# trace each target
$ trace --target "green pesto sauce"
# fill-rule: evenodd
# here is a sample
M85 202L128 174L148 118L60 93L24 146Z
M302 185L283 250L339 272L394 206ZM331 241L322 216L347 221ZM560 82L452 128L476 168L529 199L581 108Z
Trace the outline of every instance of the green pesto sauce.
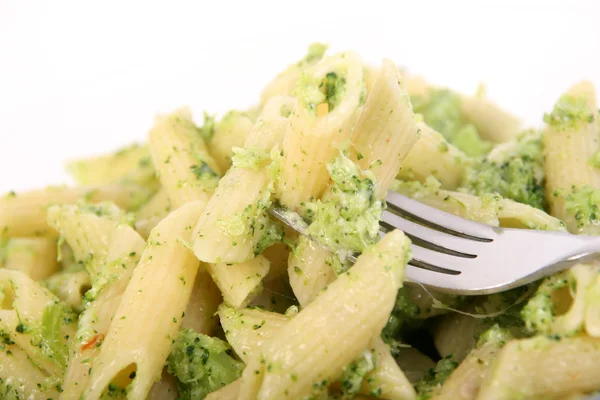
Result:
M585 96L574 96L569 94L565 94L558 100L552 112L544 115L543 120L549 125L559 131L563 131L577 129L586 124L593 123L595 119L594 111L589 106Z

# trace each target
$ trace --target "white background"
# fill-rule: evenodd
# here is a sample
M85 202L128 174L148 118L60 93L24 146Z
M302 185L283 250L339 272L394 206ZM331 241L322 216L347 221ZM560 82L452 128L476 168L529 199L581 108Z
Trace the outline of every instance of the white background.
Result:
M386 56L431 80L465 91L474 91L479 81L485 81L491 98L524 118L527 124L539 124L542 115L568 85L586 77L600 87L600 2L588 1L441 1L437 2L361 1L262 1L233 2L129 1L0 1L0 191L29 188L68 180L61 169L68 158L100 153L134 141L143 141L155 113L190 104L199 123L202 110L222 113L231 108L246 108L257 100L261 88L281 69L300 58L311 41L330 42L332 50L355 49L373 64Z

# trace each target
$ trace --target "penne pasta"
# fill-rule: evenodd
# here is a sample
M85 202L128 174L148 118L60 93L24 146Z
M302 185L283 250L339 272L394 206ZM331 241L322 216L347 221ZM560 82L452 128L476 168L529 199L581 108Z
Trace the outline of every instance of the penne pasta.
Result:
M212 263L239 263L249 261L270 245L272 240L276 240L279 234L276 225L272 224L265 210L270 206L273 183L266 165L270 157L268 153L273 147L280 146L287 131L288 123L287 117L281 114L282 108L291 107L292 103L291 98L274 97L266 104L262 113L246 141L244 150L240 150L238 164L233 166L220 181L214 195L208 203L198 222L194 231L194 252L200 260Z
M149 151L147 146L135 144L123 148L112 154L104 155L71 161L67 165L66 169L74 178L79 185L98 185L118 183L125 183L136 184L153 188L157 188L158 184L155 178L155 171Z
M200 269L196 276L190 299L188 303L182 319L182 329L192 329L197 332L207 335L212 335L218 323L218 319L216 315L218 307L222 302L222 296L220 291L211 278L209 273L205 269Z
M298 84L297 93L298 102L290 116L290 131L283 142L283 158L279 183L279 195L281 203L292 210L298 210L304 202L319 198L325 190L329 182L329 175L325 164L333 160L343 142L350 139L352 126L356 119L358 109L364 101L364 91L363 66L360 57L353 53L345 53L325 58L314 66L306 70Z
M311 393L313 383L319 383L325 389L328 384L340 376L342 368L369 346L369 338L379 335L393 306L397 289L401 284L404 267L408 254L408 241L401 232L396 231L387 235L377 244L361 255L354 267L334 281L322 295L318 297L281 329L275 337L262 347L260 357L249 361L242 377L243 381L239 399L249 399L257 397L263 399L278 399L284 397L284 393L291 398L300 398ZM318 362L325 357L329 363Z
M260 255L251 260L241 263L229 265L224 263L214 264L206 264L205 266L223 295L224 302L236 308L245 307L262 290L261 280L267 275L271 263L264 256Z
M162 187L166 192L171 203L176 208L188 202L197 201L208 202L221 174L221 168L209 153L207 147L202 138L198 133L198 127L193 123L189 110L179 110L169 115L158 118L154 127L148 132L148 140L150 151Z
M49 206L59 204L72 204L81 199L91 203L96 203L104 201L111 201L124 210L132 210L141 204L151 194L148 190L138 186L126 185L104 185L106 186L74 187L50 187L40 190L18 193L11 192L0 199L0 232L1 236L16 237L49 236L56 236L56 232L47 225L46 211Z
M419 131L408 95L401 86L400 76L396 67L391 61L386 59L383 63L372 90L368 94L363 111L357 121L352 134L352 141L358 166L363 170L368 170L372 171L379 186L379 196L384 197L387 190L396 176L402 162L418 140L419 136Z
M169 353L171 342L178 332L186 306L190 298L198 267L198 261L184 245L190 238L192 229L190 222L196 220L204 206L203 202L190 202L167 216L152 232L139 264L135 269L130 282L122 297L98 356L93 363L89 387L85 392L85 398L95 399L100 397L110 383L128 388L128 397L134 399L146 397L155 381L159 379L161 371ZM148 329L152 330L152 335L147 334ZM158 291L162 296L155 296Z
M564 338L558 341L541 336L535 338L512 341L508 342L500 352L496 361L487 375L482 385L477 398L482 400L522 398L563 398L566 394L574 392L586 392L600 389L600 354L599 350L600 343L598 339L584 336L569 338Z
M584 81L571 87L557 102L552 113L548 114L544 118L548 125L543 137L545 160L544 166L546 175L546 194L550 207L550 214L566 222L569 232L595 234L597 225L589 211L585 211L588 206L578 204L593 195L592 191L600 188L600 170L591 163L596 152L600 150L598 126L595 122L596 98L593 84Z
M57 272L59 268L57 260L57 246L56 241L50 238L14 238L8 239L4 244L0 243L0 268L4 268L23 272L34 280L41 280L47 278Z
M424 183L429 176L435 177L441 184L444 189L452 190L457 188L462 181L465 168L468 162L468 160L464 153L451 144L440 134L424 123L419 123L420 136L406 157L401 163L398 178L404 180L416 180Z

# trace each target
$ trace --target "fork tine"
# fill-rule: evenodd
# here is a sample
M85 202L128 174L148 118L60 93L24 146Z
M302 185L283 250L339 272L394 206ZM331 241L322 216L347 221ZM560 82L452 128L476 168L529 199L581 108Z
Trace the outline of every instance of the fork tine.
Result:
M480 242L489 242L493 241L493 228L486 225L467 220L426 205L415 200L395 192L389 191L387 195L386 200L389 209L395 213L436 230L467 239Z
M395 228L402 230L411 240L414 244L443 253L465 258L476 258L478 253L482 250L480 246L484 246L488 243L474 241L458 237L432 229L403 218L388 211L384 211L382 219L382 226L388 230Z
M476 268L477 258L473 259L458 257L442 253L432 250L413 244L412 249L412 254L413 258L441 270L445 269L462 273L467 270Z
M449 275L427 270L409 265L406 269L405 279L407 283L426 286L428 289L432 289L436 291L445 293L462 294L470 293L469 290L469 285L461 274L459 275Z

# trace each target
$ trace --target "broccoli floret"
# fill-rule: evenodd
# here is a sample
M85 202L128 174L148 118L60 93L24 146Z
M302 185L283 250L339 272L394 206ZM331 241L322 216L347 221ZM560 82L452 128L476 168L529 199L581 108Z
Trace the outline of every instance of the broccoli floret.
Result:
M600 224L600 190L594 188L586 185L587 186L576 187L572 187L570 193L565 196L565 209L577 222L577 227L581 229L591 225L596 225ZM554 195L559 196L563 194L557 191Z
M541 135L528 133L517 138L515 142L502 145L509 149L501 154L502 148L497 148L493 153L501 152L498 157L490 157L477 161L467 169L462 186L473 194L482 195L488 193L496 193L502 196L543 210L545 205L544 188L544 174Z
M466 122L462 114L461 107L461 100L459 95L452 91L447 89L430 89L427 95L423 97L413 96L411 99L415 113L422 114L424 119L425 123L440 133L452 144L469 156L479 156L484 155L491 150L492 144L480 138L479 134L474 126Z
M543 120L549 125L558 131L562 131L574 129L578 129L582 125L594 122L595 118L595 110L591 109L585 96L575 96L571 94L565 94L559 98L552 112L544 115Z
M431 398L456 368L459 364L454 361L452 355L449 355L438 362L435 368L429 369L423 378L415 384L415 388L418 394L418 400L425 400Z
M344 367L341 382L341 387L344 397L351 398L358 393L362 384L365 379L367 374L375 369L377 360L376 361L376 356L373 351L367 350L355 360Z
M198 400L203 399L210 393L232 382L240 377L245 365L229 355L231 348L225 341L200 334L190 329L183 329L179 334L172 346L171 353L168 358L166 366L169 373L176 377L178 381L179 398L183 400Z
M331 163L327 167L334 184L331 194L322 200L306 204L306 217L312 221L307 232L322 244L339 253L347 251L356 252L361 252L368 246L375 243L379 237L379 223L384 207L384 202L377 197L375 179L370 172L362 173L356 164L342 154Z

